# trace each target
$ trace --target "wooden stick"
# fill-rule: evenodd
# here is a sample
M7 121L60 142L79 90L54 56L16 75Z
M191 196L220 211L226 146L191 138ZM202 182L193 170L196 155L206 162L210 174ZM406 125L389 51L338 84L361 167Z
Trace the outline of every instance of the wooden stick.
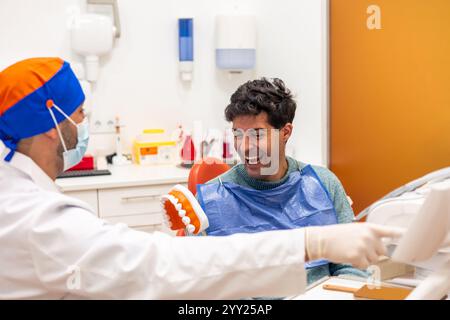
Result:
M323 289L327 290L345 292L350 293L354 293L360 289L358 288L354 288L337 285L328 284L324 284L323 287Z

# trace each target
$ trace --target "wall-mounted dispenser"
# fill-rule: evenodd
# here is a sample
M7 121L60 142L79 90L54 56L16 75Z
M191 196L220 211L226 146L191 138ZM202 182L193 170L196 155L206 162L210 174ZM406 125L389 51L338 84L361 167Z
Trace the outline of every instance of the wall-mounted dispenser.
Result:
M179 49L179 67L181 79L185 81L192 81L193 63L193 18L183 18L178 20Z
M256 60L256 20L254 16L250 15L220 15L216 17L216 65L219 69L223 69L232 72L240 72L254 68Z

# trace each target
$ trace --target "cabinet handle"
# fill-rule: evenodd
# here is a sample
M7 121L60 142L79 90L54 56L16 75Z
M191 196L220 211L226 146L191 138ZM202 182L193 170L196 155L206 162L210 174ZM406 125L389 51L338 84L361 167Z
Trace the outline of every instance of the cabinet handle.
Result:
M146 195L138 196L122 197L122 201L133 201L146 200L146 199L150 200L159 199L161 196L161 194L158 194L154 195Z

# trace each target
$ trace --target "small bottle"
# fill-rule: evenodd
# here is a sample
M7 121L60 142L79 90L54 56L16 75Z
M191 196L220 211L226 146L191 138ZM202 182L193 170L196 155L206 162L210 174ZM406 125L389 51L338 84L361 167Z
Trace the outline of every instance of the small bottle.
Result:
M184 142L183 147L181 151L181 166L185 167L190 168L193 166L195 159L195 149L192 137L189 133L185 138Z
M118 116L116 116L115 123L115 134L116 150L116 154L112 159L112 161L113 165L117 165L117 166L130 164L131 162L123 155L122 150L121 131L121 127L124 127L120 124L120 120Z

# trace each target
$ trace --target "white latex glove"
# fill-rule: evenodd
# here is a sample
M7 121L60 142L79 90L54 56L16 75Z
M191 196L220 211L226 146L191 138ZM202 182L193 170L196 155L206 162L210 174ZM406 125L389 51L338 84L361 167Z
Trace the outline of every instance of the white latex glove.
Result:
M380 257L386 255L386 248L382 240L384 238L394 238L401 237L404 230L396 227L385 226L368 223L350 223L336 225L312 227L305 228L305 240L306 254L309 261L321 259L326 259L334 263L349 263L357 268L365 269L372 264L377 263Z

